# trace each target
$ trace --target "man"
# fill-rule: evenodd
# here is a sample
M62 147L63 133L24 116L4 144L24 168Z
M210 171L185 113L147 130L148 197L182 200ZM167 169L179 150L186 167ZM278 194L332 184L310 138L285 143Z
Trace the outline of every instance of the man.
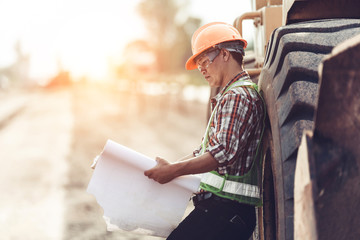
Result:
M209 240L214 239L248 239L251 235L256 224L255 206L261 206L261 163L259 153L260 143L263 131L264 107L261 97L257 91L257 87L250 79L247 73L243 69L243 57L247 42L242 38L237 30L229 24L216 22L204 25L195 32L192 38L192 48L193 54L186 63L186 69L190 70L198 68L211 87L221 87L219 94L212 99L212 113L200 147L188 156L175 163L171 163L158 157L156 159L158 164L152 169L145 171L145 175L162 184L182 175L203 173L199 192L193 198L195 208L179 225L170 235L168 239L184 240L199 239Z

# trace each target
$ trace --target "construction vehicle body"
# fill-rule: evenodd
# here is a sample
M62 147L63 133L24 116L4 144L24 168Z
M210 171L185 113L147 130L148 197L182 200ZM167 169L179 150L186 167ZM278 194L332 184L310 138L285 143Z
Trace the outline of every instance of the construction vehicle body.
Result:
M360 221L360 187L360 151L358 147L360 141L360 2L353 0L252 0L254 12L246 13L235 19L234 25L242 35L242 24L244 20L252 19L255 25L254 48L255 55L253 69L246 69L259 85L266 103L268 117L264 142L263 207L258 209L258 223L253 239L360 239L360 231L357 225Z

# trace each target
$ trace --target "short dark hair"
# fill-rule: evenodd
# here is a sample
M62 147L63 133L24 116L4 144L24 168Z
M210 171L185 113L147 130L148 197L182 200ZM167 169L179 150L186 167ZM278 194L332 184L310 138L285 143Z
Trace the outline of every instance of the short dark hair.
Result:
M242 67L244 62L243 59L243 58L245 54L244 48L244 44L242 41L236 40L235 41L231 41L219 43L217 46L220 48L222 48L226 49L230 52L232 56L241 67Z
M241 67L243 67L244 62L243 57L243 55L242 54L238 52L234 52L230 51L230 53L232 56Z

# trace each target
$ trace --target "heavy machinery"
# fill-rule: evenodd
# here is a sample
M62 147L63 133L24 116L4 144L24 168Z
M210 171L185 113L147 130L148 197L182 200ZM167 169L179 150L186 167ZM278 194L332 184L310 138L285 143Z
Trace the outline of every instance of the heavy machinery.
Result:
M266 103L268 116L264 142L263 207L258 210L258 227L252 239L360 239L360 165L360 80L360 2L355 0L253 0L253 12L244 14L235 20L234 25L242 33L242 21L252 18L255 26L255 69L246 69L258 82Z

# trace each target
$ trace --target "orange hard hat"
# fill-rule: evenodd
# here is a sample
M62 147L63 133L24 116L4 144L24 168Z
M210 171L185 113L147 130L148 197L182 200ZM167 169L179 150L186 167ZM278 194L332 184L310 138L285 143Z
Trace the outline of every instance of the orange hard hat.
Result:
M187 70L192 70L197 68L196 64L194 59L202 53L212 47L214 47L218 44L224 42L240 40L243 44L243 48L246 48L247 44L246 40L242 38L239 32L236 28L229 24L221 22L214 22L205 25L201 27L193 34L191 43L192 47L192 51L193 55L188 59L185 66Z

